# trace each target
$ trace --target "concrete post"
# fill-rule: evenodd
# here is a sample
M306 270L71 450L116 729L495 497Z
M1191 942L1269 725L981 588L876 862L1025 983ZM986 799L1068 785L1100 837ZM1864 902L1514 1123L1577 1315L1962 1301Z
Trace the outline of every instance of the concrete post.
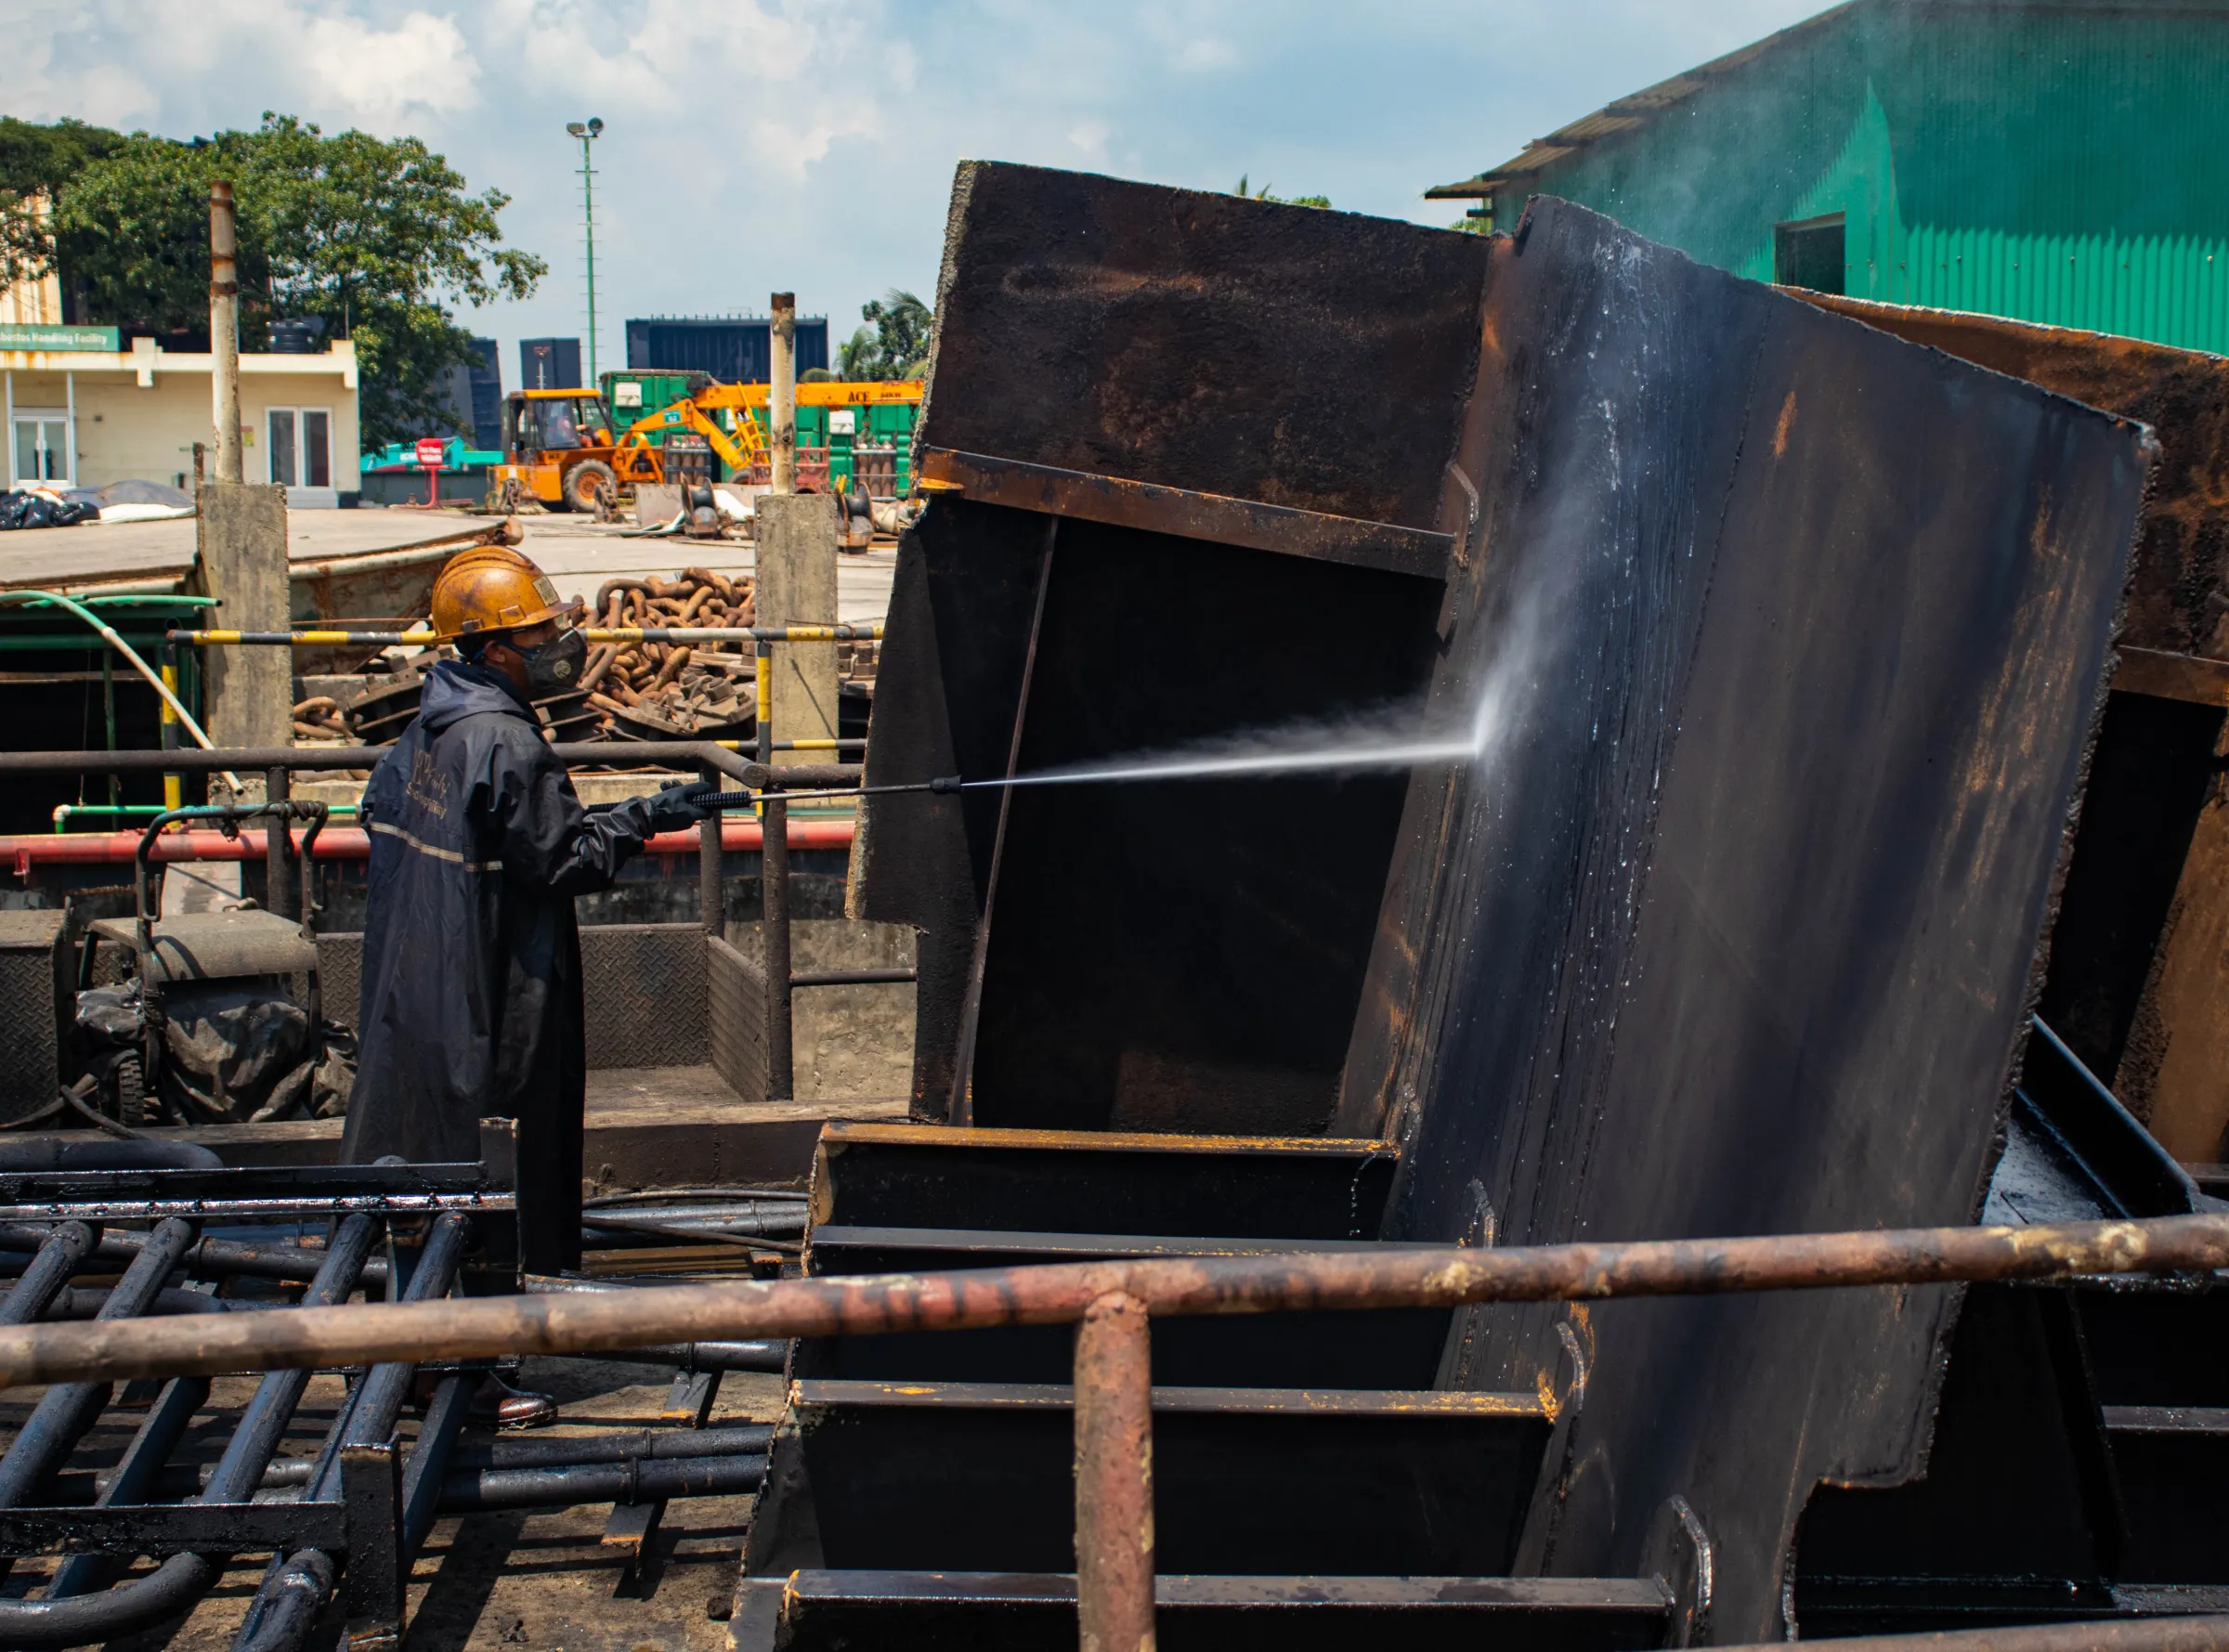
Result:
M216 431L217 481L238 484L244 480L239 381L238 291L233 188L229 181L215 180L210 187L210 318L213 357L213 417ZM228 623L244 624L228 614Z
M778 496L795 492L796 415L795 299L793 293L775 293L771 297L769 422L771 490Z
M841 522L836 500L823 493L762 496L756 506L757 622L763 626L835 623L837 619L837 542ZM777 643L773 644L771 728L779 741L834 738L838 733L836 644L816 643ZM776 763L827 761L826 750L776 753Z
M283 488L228 484L219 480L207 483L200 495L194 589L221 602L212 623L243 631L282 631L288 628L290 601L287 569L287 512ZM216 646L204 649L205 727L218 747L292 745L293 661L288 648Z

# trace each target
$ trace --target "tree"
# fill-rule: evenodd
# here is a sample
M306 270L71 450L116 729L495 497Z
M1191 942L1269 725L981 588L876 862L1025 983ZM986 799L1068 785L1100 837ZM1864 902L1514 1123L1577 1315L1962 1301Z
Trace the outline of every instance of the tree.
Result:
M933 312L913 293L893 288L881 298L862 306L862 317L872 326L856 329L851 339L838 348L841 376L848 381L912 380L925 375L933 325Z
M1327 196L1310 195L1289 198L1276 197L1266 184L1257 190L1249 190L1249 177L1243 173L1234 192L1242 198L1328 210L1332 205Z
M469 411L448 405L449 370L474 360L469 332L454 323L451 305L528 296L547 267L538 257L502 245L497 220L509 199L494 189L470 195L463 176L415 137L384 140L353 130L328 137L317 125L267 112L258 129L186 142L73 126L0 130L0 189L35 179L54 202L44 227L12 214L11 265L59 271L70 319L158 333L205 332L207 313L207 198L210 180L228 176L236 187L242 347L266 347L273 319L320 318L327 336L353 338L358 358L360 436L367 449L469 422Z
M51 238L47 220L55 195L90 162L112 153L127 141L121 134L67 119L44 126L10 117L0 117L0 270L10 283L20 278L43 276L49 267Z

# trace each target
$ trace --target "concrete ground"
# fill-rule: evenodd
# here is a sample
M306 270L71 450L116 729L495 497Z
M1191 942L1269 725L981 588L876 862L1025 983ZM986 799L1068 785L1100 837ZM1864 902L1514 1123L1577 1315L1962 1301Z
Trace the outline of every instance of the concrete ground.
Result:
M743 540L705 540L629 538L631 528L567 514L521 515L527 537L521 548L550 574L563 594L592 599L603 581L618 577L669 576L688 566L710 566L730 575L753 569L753 546ZM0 540L0 584L47 586L146 577L188 567L193 559L196 524L191 518L159 522L20 530ZM297 511L289 517L290 555L295 561L404 548L493 520L461 512L369 506L350 511ZM867 623L885 618L896 553L886 547L839 556L839 623Z
M522 1646L532 1652L713 1652L726 1645L725 1608L732 1593L750 1511L748 1496L673 1502L637 1576L628 1580L624 1553L602 1542L609 1504L548 1512L516 1511L442 1520L416 1561L409 1592L411 1652L490 1652ZM671 1372L616 1361L527 1360L516 1379L520 1385L556 1395L565 1409L558 1427L522 1437L670 1426L660 1420ZM260 1556L240 1559L192 1613L154 1630L107 1643L113 1652L221 1652L229 1647L267 1566ZM254 1384L245 1377L220 1380L176 1461L215 1462ZM776 1420L781 1408L781 1378L768 1373L728 1373L723 1381L710 1422L717 1425ZM343 1391L339 1377L316 1377L279 1450L282 1457L313 1457ZM123 1452L138 1415L112 1406L72 1459L72 1469L108 1466ZM52 1571L50 1560L20 1561L0 1593L19 1599ZM0 1411L0 1428L13 1434L38 1397L26 1389L11 1393ZM340 1632L335 1612L310 1645L331 1648ZM401 1433L413 1437L416 1418L406 1411ZM153 1569L141 1560L134 1576Z

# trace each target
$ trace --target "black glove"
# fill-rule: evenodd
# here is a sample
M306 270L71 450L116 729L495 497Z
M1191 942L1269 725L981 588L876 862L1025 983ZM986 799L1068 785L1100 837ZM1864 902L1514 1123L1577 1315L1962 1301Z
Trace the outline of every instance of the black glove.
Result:
M695 782L669 784L654 795L632 800L642 805L640 817L652 834L684 829L697 825L711 812L701 801L718 791L718 786L711 781L699 780Z

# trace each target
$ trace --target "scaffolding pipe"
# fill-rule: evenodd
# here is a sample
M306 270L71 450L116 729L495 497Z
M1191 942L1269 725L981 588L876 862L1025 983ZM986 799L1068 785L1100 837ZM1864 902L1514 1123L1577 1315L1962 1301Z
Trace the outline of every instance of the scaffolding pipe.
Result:
M591 644L762 642L796 643L881 640L884 629L881 623L802 623L785 626L718 627L580 628L584 640ZM438 641L431 630L403 631L329 629L274 631L243 631L218 629L176 629L165 631L163 640L174 644L206 646L426 646Z
M2153 1273L2229 1268L2229 1216L2209 1215L2032 1227L1951 1228L1500 1248L1427 1247L1308 1255L1108 1260L919 1274L793 1279L192 1317L119 1327L101 1323L0 1327L0 1388L59 1382L545 1354L598 1354L664 1343L950 1330L1073 1322L1109 1291L1127 1292L1155 1316L1421 1307Z

